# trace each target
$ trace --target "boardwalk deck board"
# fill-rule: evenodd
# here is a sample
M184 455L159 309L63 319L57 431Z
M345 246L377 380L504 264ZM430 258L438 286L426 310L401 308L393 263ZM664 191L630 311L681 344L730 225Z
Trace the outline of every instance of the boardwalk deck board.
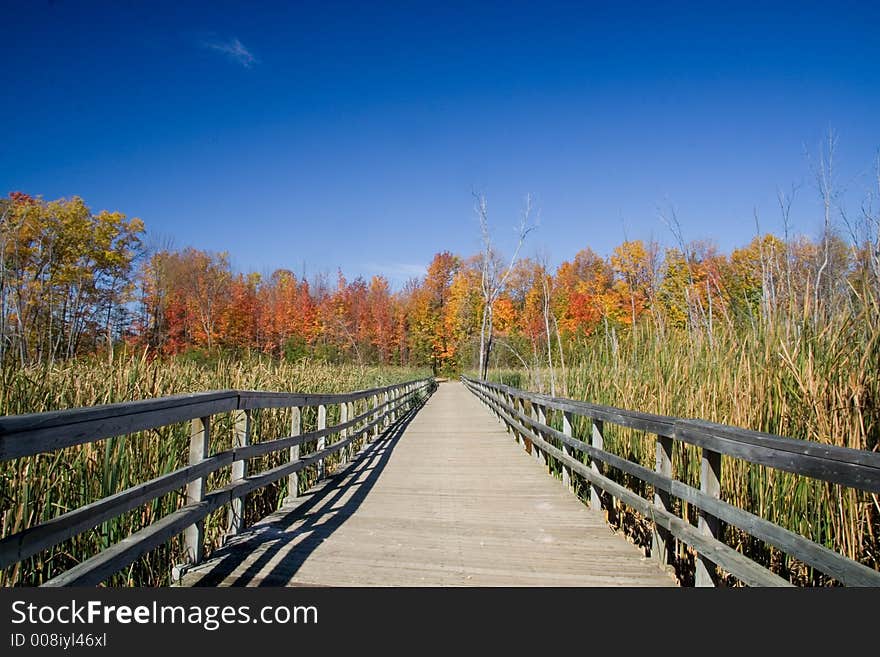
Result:
M186 573L181 585L263 586L675 586L674 578L608 527L601 517L591 512L518 445L497 420L459 383L443 383L422 410L402 423L400 429L369 445L345 469L236 537L205 562Z

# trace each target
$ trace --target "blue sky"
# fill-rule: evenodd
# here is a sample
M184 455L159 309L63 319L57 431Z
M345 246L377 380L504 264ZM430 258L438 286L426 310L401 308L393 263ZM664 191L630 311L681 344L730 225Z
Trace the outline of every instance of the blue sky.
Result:
M822 216L806 153L816 156L823 134L831 127L839 135L838 175L848 209L854 211L870 184L870 168L880 143L880 7L878 3L691 3L367 3L97 2L0 0L0 194L17 189L49 199L80 194L94 210L113 209L144 219L153 240L172 239L175 246L229 251L236 268L264 272L283 266L310 275L342 269L350 277L384 272L398 286L442 249L468 255L480 247L471 191L485 193L498 245L509 250L524 194L532 193L541 222L523 251L557 264L587 246L605 255L626 236L673 243L657 208L675 206L686 239L714 239L724 251L748 242L755 232L753 209L757 209L763 230L781 230L775 190L802 183L791 214L796 231L815 236Z

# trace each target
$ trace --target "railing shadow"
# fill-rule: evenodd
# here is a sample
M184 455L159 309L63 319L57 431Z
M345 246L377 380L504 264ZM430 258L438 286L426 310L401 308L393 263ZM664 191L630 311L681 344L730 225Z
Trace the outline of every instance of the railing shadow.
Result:
M214 564L196 581L190 581L189 586L208 587L223 585L238 586L287 586L302 565L316 549L357 511L385 468L395 447L409 424L426 402L427 398L394 423L385 433L362 449L352 462L340 471L329 476L315 487L302 494L299 502L288 512L271 523L259 524L244 532L230 544L215 551L210 560ZM231 582L226 581L246 564L245 569ZM262 548L259 556L250 560L256 548ZM266 573L261 572L276 558L278 559Z

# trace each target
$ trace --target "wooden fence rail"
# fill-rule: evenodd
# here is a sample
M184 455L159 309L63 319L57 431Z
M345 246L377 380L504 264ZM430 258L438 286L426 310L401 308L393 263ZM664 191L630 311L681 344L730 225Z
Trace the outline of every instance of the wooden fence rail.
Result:
M178 534L184 533L189 566L204 558L205 539L203 523L208 514L229 504L229 533L237 533L243 528L244 496L288 476L288 496L298 496L298 472L314 464L322 477L325 458L339 452L344 460L350 458L352 444L359 439L370 441L435 388L433 378L342 394L305 394L231 390L200 393L85 408L5 417L0 418L0 461L25 457L182 422L191 422L188 465L0 539L0 569L8 567L159 497L186 487L185 505L46 582L45 586L96 585ZM292 409L291 435L251 445L251 412L257 409ZM212 416L229 412L234 414L233 448L210 455ZM281 465L252 475L247 472L247 459L289 449L289 459ZM207 490L207 475L229 466L233 469L230 483L215 490ZM305 407L317 407L318 430L301 434L301 413ZM327 406L339 405L340 424L326 427ZM300 446L315 443L315 452L300 456ZM367 410L354 416L356 401ZM338 434L339 439L326 446L326 437Z
M669 562L672 537L697 550L695 582L698 586L714 585L717 565L749 586L788 586L788 582L721 541L721 522L728 523L796 558L848 586L880 586L878 572L806 538L720 499L721 455L873 493L880 493L880 454L771 435L708 422L681 419L619 409L529 392L462 376L463 383L505 423L515 436L541 459L554 458L562 467L564 483L570 486L571 473L576 473L589 482L591 507L601 511L600 490L623 502L653 523L652 554L664 564ZM656 435L656 463L654 471L603 449L603 435L606 422ZM672 470L672 447L676 441L701 448L700 489L695 488L675 479ZM599 463L614 468L652 486L655 498L651 501L600 473ZM700 510L698 527L672 513L671 496L688 503ZM572 416L580 416L592 422L589 444L572 436ZM547 416L553 411L562 413L562 432L550 426Z

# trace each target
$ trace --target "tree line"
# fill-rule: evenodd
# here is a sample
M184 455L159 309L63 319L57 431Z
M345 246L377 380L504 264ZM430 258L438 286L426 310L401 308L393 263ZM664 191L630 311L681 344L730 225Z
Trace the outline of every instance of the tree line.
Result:
M484 239L484 250L468 257L439 251L428 265L426 274L393 291L385 276L348 280L340 270L334 280L319 275L307 280L284 268L266 276L232 271L228 255L191 248L146 250L144 222L117 212L92 212L80 197L47 201L17 192L0 201L0 353L3 363L27 365L101 351L112 355L114 345L144 346L161 356L197 350L254 350L293 360L308 356L335 362L431 366L438 374L494 365L549 369L553 377L588 339L600 339L613 348L622 331L634 335L647 324L655 337L677 330L711 342L718 327L753 330L761 323L783 318L817 324L832 314L867 312L866 321L876 322L880 282L880 217L868 199L857 221L843 216L847 237L828 222L817 239L789 235L790 196L780 195L785 234L757 233L750 243L725 255L707 241L684 242L675 214L666 217L676 245L665 248L655 241L624 240L606 258L587 247L557 267L517 254L529 230L523 222L516 253L508 263L490 241L485 199L476 204Z

